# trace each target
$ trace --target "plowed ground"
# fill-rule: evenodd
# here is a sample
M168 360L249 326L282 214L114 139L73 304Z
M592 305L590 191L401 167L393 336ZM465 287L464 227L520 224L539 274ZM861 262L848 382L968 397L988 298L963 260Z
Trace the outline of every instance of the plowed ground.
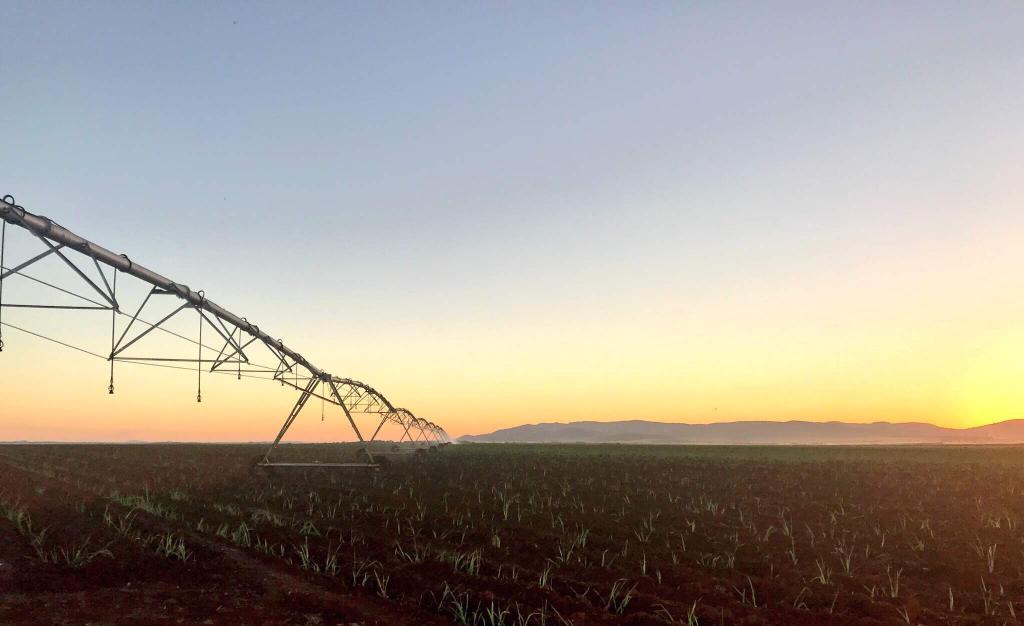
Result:
M259 472L251 468L259 447L237 445L0 445L0 623L426 624L589 625L616 624L999 624L1016 622L1024 607L1024 453L1021 448L744 448L608 446L454 445L374 470ZM312 458L329 453L323 446L292 446L287 453Z

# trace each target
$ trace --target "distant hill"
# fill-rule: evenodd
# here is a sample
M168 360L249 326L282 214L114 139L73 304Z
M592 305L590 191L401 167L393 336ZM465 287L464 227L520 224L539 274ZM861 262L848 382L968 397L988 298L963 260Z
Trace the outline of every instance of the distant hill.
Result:
M459 440L464 442L579 443L716 444L903 444L926 443L1024 443L1024 420L1018 419L966 429L953 429L920 422L896 423L884 422L862 423L791 421L784 422L752 421L705 424L665 423L637 420L606 422L583 421L579 422L530 424L499 430L488 434L463 436Z

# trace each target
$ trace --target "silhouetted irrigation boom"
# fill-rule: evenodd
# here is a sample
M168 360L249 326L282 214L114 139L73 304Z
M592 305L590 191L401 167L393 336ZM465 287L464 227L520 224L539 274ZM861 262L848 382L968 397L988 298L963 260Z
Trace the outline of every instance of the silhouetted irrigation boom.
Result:
M195 363L198 379L197 401L201 401L202 365L209 363L211 372L263 377L297 389L300 395L271 447L263 457L261 465L283 465L270 461L270 456L309 399L314 397L341 408L358 440L363 443L368 463L339 464L289 463L285 466L337 466L342 465L373 466L373 453L367 443L374 441L387 421L397 424L403 432L400 442L409 446L442 444L449 441L447 434L437 425L417 417L408 410L394 407L379 391L359 381L334 376L313 364L301 354L262 330L255 324L208 299L203 291L195 291L131 260L127 255L115 253L80 236L48 218L31 213L15 203L10 195L0 200L0 216L3 220L3 236L0 240L0 315L4 308L87 309L112 311L110 353L105 357L3 322L0 317L0 352L3 348L2 328L8 326L105 359L110 362L111 374L109 392L113 393L113 364L117 361L140 363ZM129 356L124 352L154 330L163 329L167 322L185 309L195 310L199 316L199 342L177 335L199 346L196 359ZM89 302L95 306L77 306L3 302L3 283L16 274ZM101 298L99 302L29 276L22 270L51 255L58 257ZM117 299L117 273L126 274L147 283L151 288L118 338L116 331L116 315L125 315ZM46 247L41 253L13 267L4 263L7 224L21 227L40 240ZM154 324L139 317L152 297L173 295L184 303ZM204 324L212 328L224 343L215 359L204 358L202 336ZM353 412L378 414L382 419L371 437L366 440L352 417ZM258 365L251 361L247 353L254 345L264 347L276 363L274 367ZM99 280L94 280L67 255L65 251L73 251L93 260ZM112 269L112 279L108 278L103 266ZM129 339L129 334L134 326L140 330ZM235 365L229 373L224 369Z

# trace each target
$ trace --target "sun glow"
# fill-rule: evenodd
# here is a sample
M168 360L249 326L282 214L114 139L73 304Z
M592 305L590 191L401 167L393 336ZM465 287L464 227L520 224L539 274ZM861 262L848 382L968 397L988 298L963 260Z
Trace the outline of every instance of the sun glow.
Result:
M988 334L967 357L960 392L961 411L964 426L977 426L1007 419L1024 418L1024 330Z

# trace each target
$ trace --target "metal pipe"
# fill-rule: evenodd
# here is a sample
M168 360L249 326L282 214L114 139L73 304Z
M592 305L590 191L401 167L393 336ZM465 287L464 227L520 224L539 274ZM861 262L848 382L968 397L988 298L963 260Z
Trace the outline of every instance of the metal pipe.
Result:
M195 307L199 308L244 331L266 343L273 344L277 350L305 368L318 378L325 380L328 375L299 354L257 327L192 290L188 286L174 281L131 260L125 255L119 255L78 235L44 216L34 214L5 200L0 198L0 217L9 223L22 227L34 234L72 249L119 271L133 276L158 288L171 293Z

